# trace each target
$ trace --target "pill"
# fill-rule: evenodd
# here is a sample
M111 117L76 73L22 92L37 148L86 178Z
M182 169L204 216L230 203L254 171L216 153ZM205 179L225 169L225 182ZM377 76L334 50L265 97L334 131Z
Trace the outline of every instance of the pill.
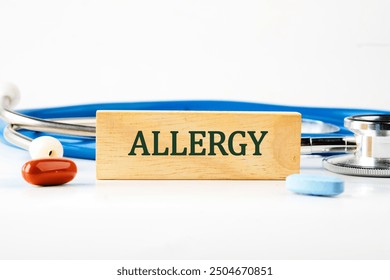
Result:
M50 186L61 185L70 182L75 177L77 173L77 169L76 164L72 161L68 159L62 158L43 158L29 161L24 164L22 168L22 175L25 180L29 183L35 185L46 186Z
M286 179L286 185L287 189L295 193L308 195L323 196L335 196L341 194L344 190L344 181L337 177L331 176L318 175L304 174L295 174L289 175Z

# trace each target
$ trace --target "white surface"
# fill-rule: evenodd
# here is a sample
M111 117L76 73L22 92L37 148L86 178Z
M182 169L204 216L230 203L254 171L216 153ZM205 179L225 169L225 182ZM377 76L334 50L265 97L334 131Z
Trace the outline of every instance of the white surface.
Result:
M389 1L227 1L2 1L0 5L0 79L14 81L22 90L22 100L19 108L63 105L88 102L133 101L164 99L227 99L318 106L390 108L390 6ZM21 177L20 169L29 154L0 144L0 259L212 259L334 259L355 259L390 258L390 180L346 177L346 192L338 198L324 198L294 195L286 191L284 181L95 181L94 162L77 160L80 173L71 184L65 187L39 188L28 185ZM319 159L305 159L301 172L329 174L321 168Z
M284 181L95 181L94 162L78 160L79 174L69 186L40 188L26 184L20 175L21 164L29 159L27 153L1 145L0 150L3 159L1 163L0 212L1 229L0 234L0 259L204 259L390 259L390 227L388 221L390 214L390 188L389 179L374 179L342 176L346 181L346 191L337 198L329 198L295 195L286 190ZM305 159L301 171L307 173L332 174L321 169L318 159Z

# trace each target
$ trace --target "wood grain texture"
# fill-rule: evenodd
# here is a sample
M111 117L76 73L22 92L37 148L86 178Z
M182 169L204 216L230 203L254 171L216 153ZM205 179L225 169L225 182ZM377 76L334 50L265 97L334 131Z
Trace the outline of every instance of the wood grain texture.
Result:
M283 179L290 174L299 173L300 155L301 116L297 113L257 112L215 112L181 111L97 111L96 166L97 179ZM263 131L267 131L262 140L259 141ZM168 155L153 155L153 152L163 154ZM261 156L258 150L256 156L256 147L260 149ZM146 154L144 147L150 155L141 155ZM250 130L254 139L249 136ZM172 147L172 140L176 146ZM218 141L221 146L215 145Z

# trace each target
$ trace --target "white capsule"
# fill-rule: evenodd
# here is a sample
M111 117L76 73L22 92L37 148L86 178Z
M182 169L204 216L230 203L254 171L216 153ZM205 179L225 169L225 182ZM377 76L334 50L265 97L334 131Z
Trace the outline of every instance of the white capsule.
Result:
M30 155L32 159L38 159L51 157L52 158L61 158L63 155L63 147L59 140L53 137L49 136L42 136L35 139L30 143L29 150Z

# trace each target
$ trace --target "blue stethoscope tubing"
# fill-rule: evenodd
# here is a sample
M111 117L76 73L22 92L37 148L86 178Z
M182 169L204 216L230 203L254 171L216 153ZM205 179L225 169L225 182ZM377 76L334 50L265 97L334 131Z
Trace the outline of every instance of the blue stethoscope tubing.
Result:
M302 134L302 137L329 137L352 136L352 132L344 128L344 118L355 115L374 114L389 114L389 111L362 109L332 108L290 106L234 101L204 100L189 101L165 101L143 102L113 103L90 104L59 107L18 110L17 112L33 117L45 119L70 118L95 117L98 110L163 110L186 111L258 111L269 112L273 111L282 112L297 112L301 114L303 119L319 121L339 127L339 131L326 134ZM95 138L89 137L79 137L49 134L54 136L63 143L64 151L64 156L74 158L95 160ZM48 135L48 133L37 132L28 130L20 130L21 133L31 138L35 138L44 135ZM2 131L7 124L0 120L0 127ZM8 144L8 143L1 134L1 141Z

